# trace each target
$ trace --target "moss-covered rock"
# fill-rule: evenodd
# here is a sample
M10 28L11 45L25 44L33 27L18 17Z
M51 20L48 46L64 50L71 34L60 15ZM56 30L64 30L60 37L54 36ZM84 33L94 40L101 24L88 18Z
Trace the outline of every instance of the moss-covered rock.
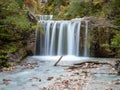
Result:
M120 57L117 55L119 55L118 53L120 49L120 48L115 46L112 44L114 42L112 41L115 34L114 34L113 30L118 28L117 26L113 25L111 21L103 18L89 17L84 17L85 20L89 20L89 28L90 36L89 34L90 46L90 56L99 57ZM117 43L119 46L118 42Z

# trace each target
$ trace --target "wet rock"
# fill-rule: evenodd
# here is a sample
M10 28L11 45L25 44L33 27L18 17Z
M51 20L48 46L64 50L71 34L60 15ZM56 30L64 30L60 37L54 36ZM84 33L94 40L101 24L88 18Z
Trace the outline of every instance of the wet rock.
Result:
M47 80L51 80L55 77L50 76L50 78L49 76Z
M79 75L80 73L79 72L75 72L74 74Z
M42 90L47 90L47 88L45 87L43 87Z
M6 67L2 68L1 70L2 72L7 71L12 71L16 68L13 66L9 67L8 68Z
M41 79L39 79L39 82L41 82Z
M63 80L62 83L66 89L67 88L68 88L70 84L71 83L67 80Z
M42 80L37 77L32 77L32 78L28 80L33 81L39 81L40 82Z
M114 67L116 71L117 69L117 71L120 76L120 60L118 60L115 62L115 66Z
M8 85L10 82L11 81L13 80L7 79L3 79L3 84Z
M26 69L34 69L35 67L39 67L40 66L38 62L37 61L35 62L22 62L22 64L21 65L23 70Z
M119 85L120 83L120 79L116 79L118 80L114 80L113 83Z
M57 78L55 79L57 80L61 80L63 78L59 77Z
M33 69L35 68L31 65L27 65L29 66L26 66L22 69Z

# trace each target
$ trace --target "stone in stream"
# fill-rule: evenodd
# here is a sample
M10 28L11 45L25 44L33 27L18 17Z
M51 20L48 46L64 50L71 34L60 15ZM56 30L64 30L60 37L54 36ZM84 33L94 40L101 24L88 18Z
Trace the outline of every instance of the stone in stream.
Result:
M119 84L120 86L120 79L119 79L112 81L114 84Z
M120 76L120 60L118 60L115 62L115 66L114 67L116 71L117 69L117 71Z
M47 80L51 80L55 77L50 76L50 78L49 76Z
M3 79L3 84L8 85L10 82L11 81L13 80L7 79Z
M29 80L33 82L36 81L41 82L41 79L37 77L33 77L30 79Z

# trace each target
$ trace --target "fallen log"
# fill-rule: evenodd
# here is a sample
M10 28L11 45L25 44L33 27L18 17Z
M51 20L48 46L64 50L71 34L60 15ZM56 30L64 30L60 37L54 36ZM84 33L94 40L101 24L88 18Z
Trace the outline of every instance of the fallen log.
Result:
M103 62L95 61L84 61L86 62L82 62L74 64L75 65L81 65L86 63L90 63L99 64L107 64L111 66L113 65L107 62Z
M95 65L100 64L105 64L109 65L113 67L113 65L107 62L103 62L95 61L85 61L83 62L79 62L81 63L72 64L75 66L71 66L67 69L75 69L80 68L84 66L85 68L87 67L91 68L89 66L89 64L97 64Z
M55 66L57 66L58 62L59 63L63 56L61 56L54 65Z

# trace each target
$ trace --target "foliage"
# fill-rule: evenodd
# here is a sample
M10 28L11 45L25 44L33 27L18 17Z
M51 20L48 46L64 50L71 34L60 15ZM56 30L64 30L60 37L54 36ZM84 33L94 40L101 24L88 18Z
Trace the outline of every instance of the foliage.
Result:
M72 0L71 0L70 4L68 8L68 13L73 17L82 17L86 15L87 15L87 13L89 9L87 9L87 7L89 3L87 3L83 1L79 1L75 0L76 1Z
M25 4L29 7L35 7L36 3L36 1L34 0L24 0L24 4Z
M116 30L113 30L114 35L115 34L113 38L112 39L112 46L116 47L120 47L120 31Z
M30 22L26 13L22 11L24 10L22 9L23 5L23 0L0 0L0 65L5 66L9 65L6 63L8 62L6 57L7 53L13 53L17 51L19 47L21 40L23 40L28 37L27 32L32 29L33 23Z
M1 53L5 54L9 53L13 53L17 51L18 49L18 44L11 42L12 43L7 43L7 46L6 44L4 45L3 46L1 51L0 52Z
M112 15L112 19L116 20L115 21L115 24L119 26L120 26L120 0L113 0L113 6Z
M28 28L30 25L30 23L26 17L28 17L26 15L21 12L20 13L20 8L17 2L14 1L16 0L8 0L7 4L4 0L2 3L2 5L0 5L1 9L1 12L0 19L1 17L0 24L5 25L11 25L17 27L15 28L19 28L23 30L24 29L28 29Z
M54 18L58 19L62 19L61 18L65 20L66 19L70 19L70 17L68 13L66 13L68 8L69 7L61 6L60 7L60 11L56 17Z
M17 2L14 0L1 0L0 3L0 5L1 11L5 11L4 10L9 12L7 13L11 13L8 11L11 11L15 13L15 12L19 12L18 11L20 7L19 7Z
M45 14L49 14L47 15L51 14L55 16L55 18L59 18L57 19L61 18L58 16L62 16L60 15L62 11L63 12L64 12L61 7L67 8L67 7L69 0L48 0L44 8L43 14L44 13ZM64 14L62 15L66 17ZM67 9L65 10L64 8L65 12Z
M7 56L5 55L0 55L0 68L5 67L6 67L10 66L8 62L7 61Z
M25 15L17 15L13 16L7 16L6 19L3 20L4 24L9 25L15 26L13 27L16 29L25 30L29 29L30 25L30 23L28 19L27 19Z
M0 30L1 28L0 33L0 40L4 41L3 42L17 39L21 38L22 33L20 32L30 29L31 23L27 18L27 15L24 13L20 11L20 8L18 4L15 0L8 0L7 2L3 0L1 0L0 3L1 12L0 17ZM1 46L1 42L0 44Z
M24 7L23 6L24 0L17 0L17 2L20 8Z
M119 55L120 55L120 0L111 0L113 1L112 6L113 4L113 7L111 15L112 18L110 18L114 20L114 24L119 27L118 29L113 30L114 35L112 39L111 38L112 47L116 47L117 48L116 51L118 54Z
M53 14L56 19L69 19L78 17L91 16L95 16L105 18L109 16L111 12L111 8L113 7L110 7L111 3L111 1L107 0L108 1L102 0L93 0L95 1L91 0L48 0L48 1L45 6L40 6L40 9L39 9L41 12L41 14Z
M82 0L84 1L80 0L82 1L75 0L71 0L69 6L68 5L69 9L68 7L68 12L72 17L73 18L78 17L91 16L95 16L103 18L106 18L109 13L111 13L110 9L111 11L110 2L104 2L104 0L93 0L95 1L89 0L84 0L86 1Z
M2 59L6 60L7 58L7 56L3 55L2 56L1 54L0 59L4 60Z

